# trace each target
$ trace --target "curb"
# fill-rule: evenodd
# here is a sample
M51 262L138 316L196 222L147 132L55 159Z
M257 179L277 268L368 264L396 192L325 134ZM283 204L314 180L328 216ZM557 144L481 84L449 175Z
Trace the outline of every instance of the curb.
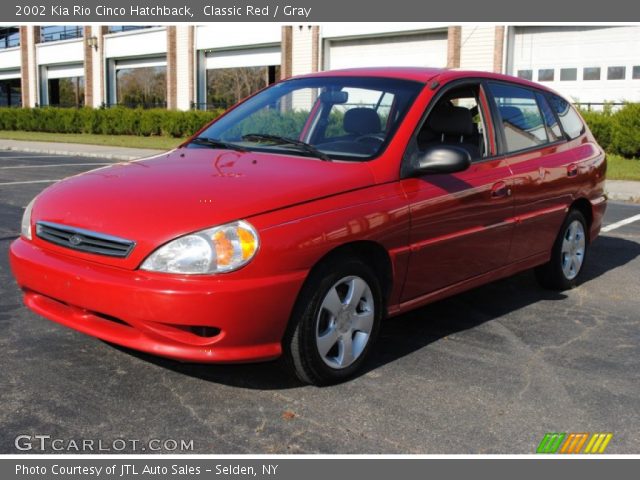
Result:
M4 146L0 146L0 150L5 151L10 151L28 153L36 153L56 155L67 156L79 156L93 158L98 158L111 160L128 161L149 157L163 153L162 151L150 150L148 155L130 155L114 153L86 152L72 151L55 149L22 147Z
M624 202L633 203L640 203L640 195L636 196L629 194L614 192L606 192L608 200Z
M640 203L640 181L626 180L607 180L605 186L605 191L609 200L633 203Z

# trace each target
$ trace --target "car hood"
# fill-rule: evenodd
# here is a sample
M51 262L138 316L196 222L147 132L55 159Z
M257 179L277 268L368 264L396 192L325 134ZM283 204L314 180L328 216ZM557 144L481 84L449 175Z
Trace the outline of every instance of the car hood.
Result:
M134 269L157 247L181 235L209 227L370 185L374 178L365 162L325 162L312 158L289 155L193 148L183 148L152 158L115 164L68 178L53 185L41 193L34 206L31 220L52 222L136 241L136 246L127 259L84 253L57 246L37 238L33 240L43 247L98 262Z

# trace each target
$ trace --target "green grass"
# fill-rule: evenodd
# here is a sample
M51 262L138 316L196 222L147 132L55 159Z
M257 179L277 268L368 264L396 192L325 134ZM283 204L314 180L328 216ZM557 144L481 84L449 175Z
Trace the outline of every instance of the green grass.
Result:
M618 155L610 154L607 157L607 179L614 180L631 180L640 181L640 159L627 159Z
M168 150L174 148L185 139L159 136L147 137L140 136L118 135L76 134L69 134L42 132L12 131L6 131L0 130L0 139L5 139L27 141L88 144L135 148L143 148L163 150Z

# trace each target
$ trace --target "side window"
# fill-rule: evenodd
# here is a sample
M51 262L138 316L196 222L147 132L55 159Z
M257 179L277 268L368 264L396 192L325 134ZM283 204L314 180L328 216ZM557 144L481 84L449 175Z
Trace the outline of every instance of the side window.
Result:
M533 91L512 85L500 84L490 84L490 89L500 116L506 141L507 152L513 152L542 145L548 142L546 127L536 101Z
M572 139L576 138L582 134L586 130L578 114L567 101L556 95L550 95L550 102L552 107L555 111L566 134Z
M471 85L452 89L445 93L432 108L417 136L418 149L422 151L432 146L443 145L449 145L456 146L468 151L473 161L479 160L487 156L487 143L484 113L478 100L479 96L479 85Z
M541 93L536 93L536 98L538 102L539 107L542 112L547 132L549 138L552 142L560 140L563 138L561 130L557 120L548 103L545 97Z

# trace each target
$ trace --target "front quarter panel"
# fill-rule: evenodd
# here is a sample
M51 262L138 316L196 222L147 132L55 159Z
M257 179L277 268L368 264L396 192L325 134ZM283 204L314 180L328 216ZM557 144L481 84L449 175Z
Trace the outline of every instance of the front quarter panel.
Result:
M404 193L397 181L362 189L250 218L251 223L258 229L261 239L261 249L251 266L256 275L269 272L275 275L302 271L306 273L331 251L346 244L362 241L376 242L387 251L391 261L393 277L393 288L389 300L389 306L397 302L406 270L407 247L410 219Z

